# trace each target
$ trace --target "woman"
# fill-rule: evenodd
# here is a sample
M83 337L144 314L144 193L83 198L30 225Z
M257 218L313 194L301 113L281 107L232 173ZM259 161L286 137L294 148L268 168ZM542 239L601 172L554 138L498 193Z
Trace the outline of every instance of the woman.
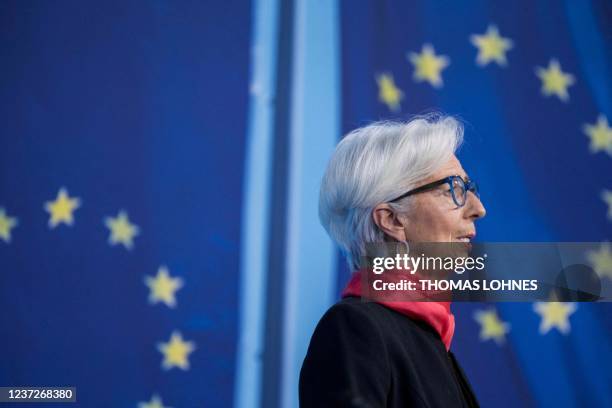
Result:
M305 407L461 407L479 406L462 370L449 350L454 330L454 318L448 302L361 302L360 258L365 255L366 244L393 241L406 244L421 242L467 242L476 235L475 221L485 215L485 210L478 197L476 185L469 178L455 154L463 139L463 128L455 118L429 114L404 123L380 122L358 129L347 135L338 145L331 159L322 182L319 206L320 220L330 236L342 248L354 273L343 293L343 299L331 307L321 319L312 337L300 375L300 406Z

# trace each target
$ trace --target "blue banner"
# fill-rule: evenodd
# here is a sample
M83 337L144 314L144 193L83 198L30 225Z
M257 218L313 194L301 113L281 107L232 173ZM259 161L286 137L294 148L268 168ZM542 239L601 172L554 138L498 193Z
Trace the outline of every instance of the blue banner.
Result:
M238 323L238 296L242 199L251 40L251 10L247 2L76 2L3 2L0 6L0 50L3 69L0 78L0 117L3 125L0 155L0 326L0 386L75 386L79 407L231 406L233 399Z
M541 1L496 2L390 1L342 1L342 117L344 133L373 120L408 119L412 115L437 110L460 117L465 125L465 142L458 156L471 177L478 181L488 215L477 224L479 242L604 241L612 238L612 36L609 5L605 2ZM453 346L483 406L609 406L612 402L612 343L612 307L608 304L537 303L533 304L454 304L453 309L458 321ZM610 279L610 247L604 244L594 256L593 266ZM339 283L346 280L346 271L341 264Z

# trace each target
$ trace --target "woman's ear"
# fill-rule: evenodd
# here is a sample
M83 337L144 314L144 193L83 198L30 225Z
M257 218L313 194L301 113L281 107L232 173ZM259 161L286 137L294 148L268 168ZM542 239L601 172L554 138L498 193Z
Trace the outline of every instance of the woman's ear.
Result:
M373 219L377 226L388 236L393 238L398 241L406 241L405 227L404 223L393 210L389 204L385 203L382 203L373 208L372 215Z

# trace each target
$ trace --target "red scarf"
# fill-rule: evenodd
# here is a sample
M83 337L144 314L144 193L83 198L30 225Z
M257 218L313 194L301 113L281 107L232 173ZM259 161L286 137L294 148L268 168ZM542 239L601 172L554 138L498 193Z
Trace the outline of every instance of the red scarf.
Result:
M414 301L382 301L376 300L376 302L385 306L395 311L414 319L423 321L432 327L439 335L445 345L447 350L449 350L454 332L455 326L455 320L450 308L450 302L444 302L424 301L420 302ZM361 297L362 293L361 286L361 275L362 271L356 271L352 276L349 282L342 293L342 297L353 296L357 296Z

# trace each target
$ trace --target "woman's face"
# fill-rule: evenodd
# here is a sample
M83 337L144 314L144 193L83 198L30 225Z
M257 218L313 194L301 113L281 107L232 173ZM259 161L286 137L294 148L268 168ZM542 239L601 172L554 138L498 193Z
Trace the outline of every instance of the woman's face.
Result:
M471 192L467 192L465 206L458 207L454 202L447 182L433 190L415 194L412 199L413 204L411 210L400 218L403 224L406 241L411 242L455 242L472 240L476 234L475 221L485 215L486 211L479 198ZM454 154L450 160L428 179L422 181L422 185L453 175L460 175L464 180L468 179L467 174Z

